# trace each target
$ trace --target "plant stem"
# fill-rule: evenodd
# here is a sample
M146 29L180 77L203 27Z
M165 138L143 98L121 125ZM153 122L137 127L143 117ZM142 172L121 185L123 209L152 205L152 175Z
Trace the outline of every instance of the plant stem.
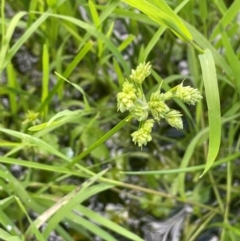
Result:
M201 49L195 42L191 41L191 43L189 40L190 45L192 45L199 53L204 54L204 50Z
M98 147L100 145L106 141L118 131L124 126L126 125L126 123L130 121L132 117L131 118L131 115L128 116L120 122L108 132L103 136L96 142L94 143L84 151L74 158L71 163L67 165L67 167L71 168L75 164L81 160L92 151Z

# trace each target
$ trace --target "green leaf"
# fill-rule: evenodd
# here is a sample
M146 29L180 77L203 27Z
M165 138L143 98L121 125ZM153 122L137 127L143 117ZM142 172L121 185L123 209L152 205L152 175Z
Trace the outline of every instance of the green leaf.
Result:
M36 227L34 223L33 223L26 210L23 204L19 198L17 197L15 197L16 200L21 209L26 216L29 222L32 226L33 233L37 239L39 241L44 241L44 239L41 233Z
M0 72L7 66L5 65L4 67L4 63L6 56L7 52L9 48L11 39L15 29L19 21L23 16L27 14L27 12L18 12L12 19L8 26L8 29L5 36L2 36L3 40L3 45L1 46L0 57Z
M70 22L78 26L83 29L84 29L89 33L98 39L101 39L104 43L105 45L112 53L117 59L122 66L126 75L130 73L130 69L123 57L117 48L113 43L113 42L109 40L106 36L97 30L96 28L89 24L78 19L68 16L61 15L57 14L53 14L49 13L48 16L51 16L56 18L65 20Z
M233 73L231 69L225 59L219 52L211 43L208 39L203 36L197 29L190 24L186 22L185 21L185 25L186 25L193 36L194 40L198 45L204 49L208 49L211 51L214 58L214 60L216 64L219 67L224 70L229 77L230 78L234 77L233 76Z
M42 91L41 102L43 103L47 97L48 96L49 88L49 54L47 45L45 44L43 47L42 65L43 67L42 85ZM48 105L46 105L43 111L43 116L46 117L48 113Z
M186 41L192 41L192 37L190 33L183 23L180 19L174 12L166 3L164 0L147 0L149 1L141 0L121 0L124 2L138 9L147 15L156 22L161 25L166 26L172 30L178 37L185 40Z
M89 187L100 177L105 174L108 169L106 169L91 178L83 183L80 187L78 187L73 191L61 199L54 205L39 217L37 221L35 221L39 224L37 225L40 226L49 218L50 218L48 225L44 231L43 235L46 239L48 237L50 233L56 226L66 215L68 212L72 212L72 209L77 205L83 201L88 197L87 193L88 187ZM103 190L100 188L96 189L100 192ZM108 185L108 187L113 187L113 185ZM86 190L86 195L85 193Z
M27 40L36 30L49 16L49 13L53 12L53 9L57 9L60 5L66 1L67 0L58 0L57 4L51 9L50 9L45 13L30 26L18 40L11 48L7 53L5 58L4 58L2 63L0 66L0 71L4 69L8 64L9 62L13 57L16 53ZM19 13L18 17L14 20L14 25L13 23L12 28L9 32L9 36L11 36L16 24L15 21L17 21L21 18L20 17L24 16L24 12L20 13ZM8 40L6 41L9 41L9 38L7 38Z
M108 219L81 205L79 205L77 209L78 211L93 221L98 223L103 226L117 233L118 233L127 238L136 241L142 241L142 239L137 236L133 233L127 230L119 225Z
M218 22L210 37L210 41L213 41L215 37L219 34L220 34L221 28L225 28L228 24L230 24L233 19L239 13L240 5L240 0L235 0L231 5L227 11L225 12L224 13L223 17Z
M152 50L155 45L156 45L160 38L163 33L165 32L166 28L165 26L161 26L154 34L150 40L149 41L145 49L144 49L142 57L139 62L145 62L147 59L149 54ZM178 7L174 10L174 13L178 13L189 1L190 0L184 0L184 1L180 3Z
M203 55L199 55L203 76L204 85L206 94L206 99L208 108L209 130L209 144L207 160L206 166L204 171L201 176L207 172L211 167L218 154L220 145L221 137L221 121L220 100L218 86L218 81L217 81L215 65L213 57L211 51L207 49Z
M106 231L102 229L102 228L98 226L94 223L89 221L81 216L81 213L76 212L76 209L74 209L72 214L70 211L67 215L67 218L74 221L76 223L81 227L86 228L84 229L88 230L104 240L109 241L117 241L113 236Z

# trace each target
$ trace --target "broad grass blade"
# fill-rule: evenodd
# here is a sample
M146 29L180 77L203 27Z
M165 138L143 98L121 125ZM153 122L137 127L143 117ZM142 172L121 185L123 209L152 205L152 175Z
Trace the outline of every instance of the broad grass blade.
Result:
M141 0L124 0L122 1L138 9L147 15L156 22L161 25L166 26L172 30L178 37L185 40L186 41L192 41L192 37L190 33L186 27L180 19L174 12L166 3L165 1L161 0L158 1L154 0L147 0L149 1Z
M208 108L209 128L209 147L206 166L204 171L201 176L207 172L211 167L218 154L220 145L221 137L221 121L220 100L218 86L218 81L217 81L215 65L213 57L211 51L207 49L203 55L199 55L203 76L204 85L206 94L206 99Z

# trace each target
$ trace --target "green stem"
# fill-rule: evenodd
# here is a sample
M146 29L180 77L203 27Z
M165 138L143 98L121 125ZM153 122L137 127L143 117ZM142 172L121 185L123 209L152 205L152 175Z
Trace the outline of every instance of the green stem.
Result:
M214 178L211 169L208 174L209 174L209 176L213 189L214 192L219 205L219 207L222 213L224 213L224 207L223 200L222 200L219 192Z
M231 198L232 177L232 165L231 163L227 163L227 175L226 180L227 178L226 188L227 186L226 195L225 208L223 224L225 225L229 225L229 221L228 216L229 218L229 213ZM234 128L234 124L231 124L230 126L229 133L229 137L230 141L229 142L229 146L232 147L234 142L234 137L236 130L236 128ZM223 241L225 240L226 233L227 231L225 227L224 227L221 234L220 240ZM232 232L228 231L229 235L229 240L235 240L233 236ZM229 149L229 156L230 154L231 153ZM238 129L238 126L237 127Z
M191 43L189 40L189 44L193 46L196 50L202 54L204 54L204 50L201 49L195 42L191 41Z
M131 190L135 190L151 194L156 195L178 201L184 203L203 208L208 210L214 213L222 214L221 212L218 208L214 208L208 205L207 205L189 200L186 200L170 194L163 192L157 191L143 187L139 186L114 180L102 177L101 176L98 180L102 182L109 183L118 186L126 188Z
M130 121L132 117L131 118L131 115L128 116L120 122L113 128L103 136L96 142L94 143L84 151L73 159L72 162L66 167L70 167L69 168L73 166L78 162L81 160L92 151L98 147L100 145L106 141L113 135L118 131L124 126L126 125L126 123Z

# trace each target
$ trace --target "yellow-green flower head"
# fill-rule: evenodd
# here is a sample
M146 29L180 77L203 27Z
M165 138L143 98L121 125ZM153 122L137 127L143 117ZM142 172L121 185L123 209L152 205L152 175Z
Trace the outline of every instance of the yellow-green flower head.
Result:
M161 120L159 119L165 116L163 115L169 111L169 107L165 104L160 93L158 92L156 92L151 94L150 101L148 103L149 107L154 118L155 119L158 121Z
M177 88L177 90L175 96L184 102L190 105L195 105L195 103L200 101L203 98L198 90L193 88L189 86L184 87L183 84L180 84Z
M127 81L125 82L124 82L122 90L124 91L118 93L117 96L117 106L119 111L120 109L120 112L125 112L123 111L130 110L134 105L134 103L137 98L136 94L136 90L132 84Z
M32 111L33 110L28 110L26 114L25 115L25 120L21 123L24 124L28 123L30 122L34 124L38 121L38 117L40 113Z
M152 119L148 119L144 124L142 128L146 129L144 130L150 133L152 132L152 129L154 125L154 120Z
M161 93L160 95L162 100L165 101L169 100L173 97L173 93L170 91L165 92L167 93Z
M148 141L149 143L152 139L151 133L153 125L154 125L154 120L150 119L146 121L140 129L136 131L131 134L132 138L132 141L140 147L142 148L142 146L147 144Z
M37 112L31 111L33 110L28 110L26 114L25 113L26 119L27 119L31 122L37 121L36 120L39 115L39 113Z
M145 79L145 78L151 74L151 66L149 61L147 64L143 63L140 63L136 69L137 70L132 70L130 77L133 81L139 84L143 84L142 83Z
M170 126L171 124L171 126L176 128L177 129L183 129L183 125L182 118L181 119L182 114L178 111L174 110L172 110L165 115L165 119Z
M134 118L138 120L139 121L145 121L147 119L148 115L148 106L146 102L142 100L138 99L135 103L133 107L130 111L133 117Z

